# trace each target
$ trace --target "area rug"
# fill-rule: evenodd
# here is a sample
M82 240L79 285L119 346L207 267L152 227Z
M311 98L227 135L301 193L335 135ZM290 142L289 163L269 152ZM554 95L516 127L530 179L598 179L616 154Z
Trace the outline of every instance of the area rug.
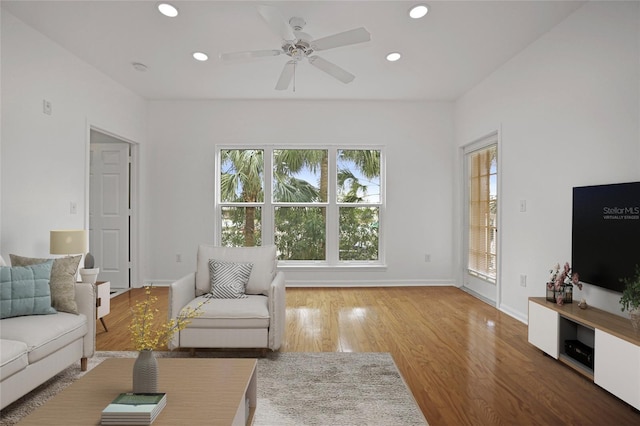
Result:
M257 406L253 425L258 426L268 426L381 425L428 425L389 353L314 353L276 352L258 360ZM79 363L72 366L0 412L0 426L13 425L77 379L87 373L79 371ZM135 357L137 352L98 352L89 362L88 371L108 357ZM215 352L196 352L195 357L252 357L251 354ZM190 357L188 352L158 352L158 357Z

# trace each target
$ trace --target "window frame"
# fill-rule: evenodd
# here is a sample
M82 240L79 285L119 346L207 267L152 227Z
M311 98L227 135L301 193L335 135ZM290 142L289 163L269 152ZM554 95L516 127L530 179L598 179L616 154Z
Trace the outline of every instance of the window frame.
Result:
M325 233L326 253L325 260L278 260L278 268L301 270L322 268L331 269L356 268L360 270L376 270L386 267L384 222L386 206L386 155L384 146L377 145L327 144L300 145L286 144L220 144L215 146L214 193L214 244L220 245L222 233L222 207L247 207L252 206L261 208L261 219L262 245L274 244L275 207L326 207L326 229ZM274 202L272 194L273 190L273 151L286 149L295 150L328 150L328 192L327 202L307 203L285 202ZM337 154L339 150L376 150L380 152L380 193L379 202L375 203L366 202L352 203L337 202ZM222 150L262 150L264 162L264 201L247 203L241 202L225 202L221 200L220 186L221 154ZM378 208L378 260L339 260L339 207L366 207L371 206Z
M464 148L465 186L465 227L467 234L464 244L465 249L464 254L465 263L464 268L466 273L483 281L493 285L497 284L499 273L499 254L500 246L498 234L499 223L499 204L500 194L499 171L499 148L498 133L495 132ZM471 246L469 240L472 235L472 229L470 219L471 211L470 204L472 200L471 180L472 176L471 171L472 167L470 159L474 155L490 149L495 149L496 161L496 189L497 193L496 202L496 220L491 228L495 230L495 238L496 250L494 254L489 251L482 252L486 255L494 256L495 270L493 277L486 271L477 270L470 267L470 258ZM490 170L487 176L489 181L492 174ZM490 191L487 203L490 205Z

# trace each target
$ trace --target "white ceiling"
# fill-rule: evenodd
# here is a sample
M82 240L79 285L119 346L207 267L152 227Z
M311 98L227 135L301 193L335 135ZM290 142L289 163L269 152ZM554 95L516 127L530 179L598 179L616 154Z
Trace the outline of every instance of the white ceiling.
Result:
M279 2L227 1L173 1L181 13L175 18L167 18L157 13L156 0L134 1L2 1L2 7L116 81L147 99L315 99L454 100L479 82L582 5L580 1L426 1L431 10L424 19L412 20L407 13L410 7L423 1L301 1ZM304 31L317 38L363 26L371 33L371 42L323 51L317 54L356 75L352 83L345 85L305 62L298 66L296 74L296 90L277 91L273 88L288 57L282 56L223 62L218 57L219 53L280 48L280 38L271 32L256 10L261 3L276 6L287 20L296 15L307 21ZM210 60L203 63L193 60L191 54L197 50L209 53ZM385 54L399 50L404 58L394 63L385 61ZM132 62L141 62L148 66L146 73L133 70Z

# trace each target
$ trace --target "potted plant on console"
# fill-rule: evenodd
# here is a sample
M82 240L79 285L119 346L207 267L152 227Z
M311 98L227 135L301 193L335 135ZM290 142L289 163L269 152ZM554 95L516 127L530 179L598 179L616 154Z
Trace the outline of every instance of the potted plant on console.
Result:
M620 302L622 306L621 310L624 312L625 310L629 311L629 315L634 329L636 332L640 332L640 266L636 264L634 277L628 277L620 279L625 285Z

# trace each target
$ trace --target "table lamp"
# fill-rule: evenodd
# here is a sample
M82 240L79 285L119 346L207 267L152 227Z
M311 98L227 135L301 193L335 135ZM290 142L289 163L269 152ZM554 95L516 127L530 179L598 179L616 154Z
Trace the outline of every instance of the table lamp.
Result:
M81 229L79 230L50 230L50 253L53 254L67 255L82 254L86 253L86 231Z
M84 254L87 249L86 243L87 237L87 230L79 229L77 230L50 230L50 253L53 254L71 255L76 254ZM80 268L80 274L83 282L95 283L99 272L99 268Z

